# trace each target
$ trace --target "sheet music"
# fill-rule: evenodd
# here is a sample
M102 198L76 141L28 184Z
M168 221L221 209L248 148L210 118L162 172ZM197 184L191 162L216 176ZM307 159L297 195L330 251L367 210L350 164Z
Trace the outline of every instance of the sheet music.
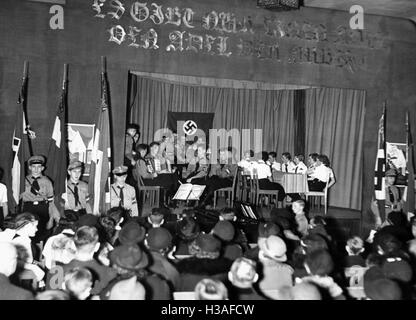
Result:
M187 183L181 185L173 198L175 200L199 200L199 198L202 194L206 186L202 185L193 185L189 183Z

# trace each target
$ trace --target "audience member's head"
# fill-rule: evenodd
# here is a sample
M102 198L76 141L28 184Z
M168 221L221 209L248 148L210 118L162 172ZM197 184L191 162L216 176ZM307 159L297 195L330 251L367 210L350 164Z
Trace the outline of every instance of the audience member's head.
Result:
M43 292L40 292L37 294L35 299L38 300L70 300L70 295L66 292L62 290L47 290Z
M166 214L164 210L161 208L153 208L149 217L150 222L154 225L159 225L163 224L165 215Z
M145 289L141 283L137 281L137 277L135 276L126 279L120 280L115 283L107 293L108 297L106 298L109 300L145 300L145 296L146 292Z
M200 233L200 228L198 224L193 217L186 217L176 223L176 233L179 238L186 241L191 241L197 238Z
M272 260L278 262L285 262L287 259L286 252L287 248L285 243L279 236L272 235L263 241L259 243L259 260Z
M194 256L200 259L215 259L220 256L221 246L221 242L212 235L208 234L201 233L189 246L189 252Z
M233 225L228 221L218 221L217 223L212 230L211 233L212 234L222 241L227 242L233 240L235 234L235 230Z
M121 244L130 245L135 245L142 242L146 236L146 232L144 228L136 222L134 221L130 221L124 225L121 229L119 233L118 238Z
M38 221L37 217L33 214L27 212L19 214L15 217L14 222L15 229L17 234L24 236L30 237L34 237L36 233L38 230Z
M92 274L88 269L84 268L73 268L69 272L65 274L65 281L64 285L65 289L70 295L78 300L83 300L87 299L90 295L93 284L93 278Z
M363 252L364 252L364 242L359 236L355 236L348 239L346 246L346 250L348 254L348 255L352 256L354 255L358 255Z
M325 250L318 250L307 254L306 259L304 264L305 268L309 275L326 276L330 275L334 268L334 263L332 258L329 253Z
M318 234L310 234L304 237L303 237L301 241L301 245L307 254L320 250L328 250L328 245L325 239L325 238Z
M45 247L42 253L45 258L45 264L48 269L51 269L57 263L62 264L66 264L76 257L77 249L74 242L73 236L64 234L59 235L61 236L54 238L50 246L50 250L44 250L47 248Z
M379 278L371 281L364 282L364 291L368 299L373 300L402 300L402 291L399 285L395 281L385 278Z
M255 283L256 283L259 277L256 271L256 264L253 260L245 258L239 258L234 261L228 274L228 279L235 287L240 288L250 288Z
M299 200L297 200L292 203L292 211L297 215L304 214L305 205L305 201L301 199Z
M18 254L17 251L16 247L12 244L8 242L0 242L0 255L1 259L0 268L0 274L2 274L8 277L14 273L16 269L17 265Z
M153 251L165 254L171 249L173 244L173 240L172 236L168 230L162 227L158 227L160 228L153 228L149 229L145 240L145 244L150 251Z
M373 244L380 255L395 256L399 254L401 246L402 246L401 242L393 235L389 233L385 232L382 232L382 228L380 233L380 231L376 233L374 237Z
M416 216L413 216L410 220L411 232L413 236L413 238L416 238Z
M135 245L122 245L115 248L111 251L109 255L110 261L114 269L120 274L124 274L133 272L137 270L143 269L148 266L149 262L148 258L145 252L142 251L139 246Z
M228 292L225 286L221 281L207 278L202 280L198 282L195 288L195 300L228 300Z
M91 260L93 255L98 250L100 245L99 241L98 230L94 227L84 226L79 228L78 228L75 234L74 239L74 243L77 249L77 257L79 260L80 256L86 256L87 260L90 257Z
M385 258L381 266L382 271L387 278L397 281L401 283L408 283L412 280L413 276L413 271L411 265L405 260L399 257L391 258Z

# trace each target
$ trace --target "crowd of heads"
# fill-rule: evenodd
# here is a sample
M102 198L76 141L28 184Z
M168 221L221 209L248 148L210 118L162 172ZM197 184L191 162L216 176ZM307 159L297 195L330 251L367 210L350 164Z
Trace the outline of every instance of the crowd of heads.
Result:
M155 208L145 217L130 217L122 208L114 208L101 216L83 215L76 221L62 221L37 255L32 251L33 261L29 261L22 248L14 240L18 238L32 239L37 231L37 216L30 213L19 214L0 234L0 273L9 278L13 285L28 291L38 300L117 300L174 299L181 293L188 293L188 298L200 300L242 300L246 299L285 300L313 300L354 299L393 300L414 298L414 270L416 259L416 219L407 220L396 217L397 213L390 213L388 223L368 238L353 235L342 240L333 236L324 216L308 217L307 207L302 199L292 203L292 209L272 209L270 221L260 221L251 234L239 221L239 213L233 208L227 208L217 211L218 220L207 223L195 209L187 209L177 216L166 209ZM42 279L32 278L29 286L22 274L31 271L30 263L34 263L45 272ZM301 232L297 222L300 215L307 218L307 232ZM62 278L56 280L55 268L63 268Z

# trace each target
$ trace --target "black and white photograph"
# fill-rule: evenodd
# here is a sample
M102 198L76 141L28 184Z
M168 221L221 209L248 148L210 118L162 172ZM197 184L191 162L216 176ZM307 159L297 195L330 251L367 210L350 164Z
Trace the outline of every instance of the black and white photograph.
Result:
M416 300L416 215L415 211L416 65L416 0L191 0L0 0L0 305L3 300L66 300L77 301L128 300L153 301L158 304L139 304L137 310L154 319L235 317L260 319L279 309L279 301L314 300L325 301ZM321 313L318 303L310 308L289 308ZM104 302L102 309L125 310Z

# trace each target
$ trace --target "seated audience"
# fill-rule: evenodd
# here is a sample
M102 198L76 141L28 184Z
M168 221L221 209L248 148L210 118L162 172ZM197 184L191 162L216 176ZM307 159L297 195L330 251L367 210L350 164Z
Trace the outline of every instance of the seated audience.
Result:
M90 296L92 288L93 282L93 277L91 273L88 269L84 268L75 268L66 273L65 275L64 290L69 294L72 299L79 300L86 300Z

